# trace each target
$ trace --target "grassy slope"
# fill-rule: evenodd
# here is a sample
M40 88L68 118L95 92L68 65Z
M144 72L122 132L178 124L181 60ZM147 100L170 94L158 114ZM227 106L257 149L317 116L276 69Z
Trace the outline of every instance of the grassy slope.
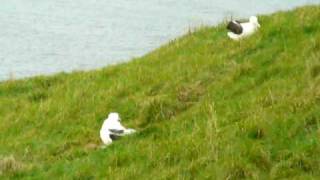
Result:
M130 62L96 71L67 74L60 74L50 77L37 77L31 79L7 82L0 84L0 173L4 177L13 177L48 178L58 176L62 178L83 178L87 179L104 177L120 179L139 178L152 178L156 179L171 178L229 178L234 179L245 178L277 178L281 177L320 178L320 148L319 144L320 128L320 6L300 8L289 12L281 12L268 16L261 17L262 30L252 37L241 42L233 42L228 39L223 25L211 28L203 28L174 41L143 57ZM139 133L116 142L106 149L91 149L90 144L100 144L99 129L104 119L111 110L121 113L124 125L138 129Z

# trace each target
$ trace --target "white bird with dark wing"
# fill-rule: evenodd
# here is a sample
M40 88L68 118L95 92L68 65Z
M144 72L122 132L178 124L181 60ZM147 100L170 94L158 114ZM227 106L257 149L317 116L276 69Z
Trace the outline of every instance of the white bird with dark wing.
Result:
M137 132L133 129L128 129L121 125L120 120L121 122L121 119L118 113L113 112L108 115L108 117L104 122L100 131L100 136L104 144L107 145L111 144L113 141L118 139L122 136L128 135Z
M251 16L249 20L249 22L242 23L238 21L230 21L227 26L227 28L230 32L227 33L230 38L234 40L239 40L245 37L247 37L251 35L257 31L260 26L260 25L258 22L258 18L255 16Z

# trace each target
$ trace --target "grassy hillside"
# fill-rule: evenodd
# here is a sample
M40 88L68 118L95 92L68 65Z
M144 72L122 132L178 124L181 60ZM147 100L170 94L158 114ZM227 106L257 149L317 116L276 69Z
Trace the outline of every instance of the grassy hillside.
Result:
M253 179L288 178L315 179L320 178L320 43L320 6L309 6L286 12L281 12L268 16L259 17L262 28L253 36L240 42L233 42L227 38L224 24L214 27L204 27L172 42L143 57L135 59L127 63L89 72L77 72L70 74L60 74L49 77L39 77L23 80L4 82L0 84L0 178L25 178L48 179L55 177L70 179L98 179L104 177L108 179L233 179L249 178ZM95 148L100 145L99 130L108 113L117 110L121 115L125 126L138 129L139 133L122 139L105 149Z

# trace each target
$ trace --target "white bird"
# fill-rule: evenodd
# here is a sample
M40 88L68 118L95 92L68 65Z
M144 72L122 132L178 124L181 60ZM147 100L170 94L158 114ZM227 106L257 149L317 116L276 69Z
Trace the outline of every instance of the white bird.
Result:
M109 114L107 119L105 120L104 121L102 127L100 131L100 136L104 144L107 145L111 144L113 141L121 137L122 136L128 135L137 132L133 129L128 129L122 126L120 122L121 120L118 113L113 112Z
M255 16L251 16L249 20L249 22L241 23L238 21L233 21L229 22L227 28L230 32L227 33L227 34L231 39L235 40L239 40L243 38L251 35L257 31L260 26L260 25L258 22L258 18Z

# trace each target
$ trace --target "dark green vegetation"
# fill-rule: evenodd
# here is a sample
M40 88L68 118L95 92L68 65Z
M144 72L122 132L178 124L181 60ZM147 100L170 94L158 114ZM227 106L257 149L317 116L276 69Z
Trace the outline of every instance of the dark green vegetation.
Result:
M212 28L206 27L176 40L143 57L124 64L108 67L101 70L68 74L60 74L50 77L39 77L23 80L5 82L0 84L0 172L3 178L32 178L47 179L51 177L89 179L105 177L109 179L191 179L195 178L232 179L248 178L253 179L288 178L315 179L320 178L320 148L319 144L320 130L320 6L310 6L287 12L281 12L268 16L259 17L262 28L258 33L247 39L240 42L233 42L227 38L224 24ZM125 125L139 130L138 134L124 138L105 149L95 148L95 144L100 146L99 129L107 115L111 111L119 111Z

